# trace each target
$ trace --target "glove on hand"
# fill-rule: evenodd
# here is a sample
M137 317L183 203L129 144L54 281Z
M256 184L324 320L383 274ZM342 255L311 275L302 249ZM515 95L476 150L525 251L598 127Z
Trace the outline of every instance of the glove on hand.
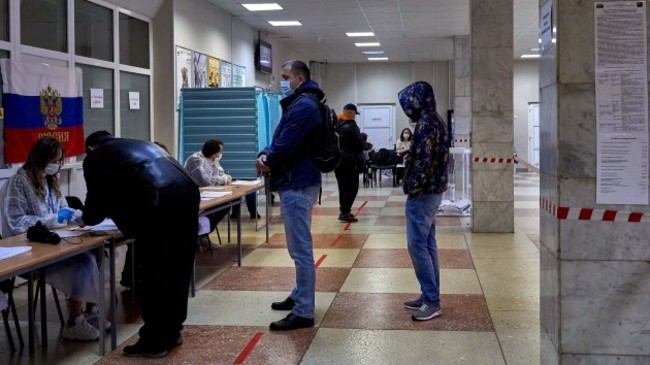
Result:
M67 208L63 208L58 211L57 216L57 221L58 223L62 223L65 221L71 222L73 220L73 216L75 212L73 209Z

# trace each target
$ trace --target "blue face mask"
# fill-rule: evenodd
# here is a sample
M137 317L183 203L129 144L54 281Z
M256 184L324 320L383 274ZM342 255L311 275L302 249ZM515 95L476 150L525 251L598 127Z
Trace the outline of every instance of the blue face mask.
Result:
M288 80L281 80L280 82L280 86L282 94L286 96L290 95L293 91L290 86L290 81Z

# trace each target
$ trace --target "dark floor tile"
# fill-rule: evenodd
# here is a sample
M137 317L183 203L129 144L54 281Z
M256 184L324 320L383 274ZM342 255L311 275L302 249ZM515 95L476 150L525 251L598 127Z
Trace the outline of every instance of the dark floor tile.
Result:
M196 257L196 265L200 266L219 267L231 265L237 261L237 245L233 244L221 245L217 244L213 244L213 250L204 250L201 252L197 252ZM248 254L253 251L255 247L246 245L242 245L242 257L244 257ZM225 243L225 237L222 237Z
M365 329L388 330L421 330L490 332L495 330L483 295L441 295L441 302L444 313L441 317L428 321L414 321L410 318L413 311L408 310L403 307L403 302L415 298L418 294L354 293L338 293L319 327L324 328Z
M182 332L184 341L182 345L171 350L167 357L159 359L129 358L122 355L124 345L134 344L139 336L134 336L119 347L96 363L100 365L139 364L175 365L180 364L202 365L233 364L258 332L262 335L244 360L242 364L258 364L262 365L273 364L283 365L298 364L306 352L315 335L317 328L312 328L280 333L271 332L265 327L196 326L185 326Z
M264 291L290 291L295 285L295 269L288 267L230 267L204 286L201 289L214 290ZM350 268L318 268L316 271L316 292L337 292L342 286L350 271Z
M376 221L375 226L406 226L406 220L405 216L379 216ZM438 216L436 219L436 226L460 226L460 219L457 217L449 217Z
M413 267L411 259L407 249L362 249L357 257L353 267L358 268L409 268ZM438 253L440 268L447 269L474 269L474 267L469 251L460 249L439 249Z
M361 248L367 239L368 235L366 234L312 234L314 248ZM286 234L273 234L269 239L269 243L262 244L259 248L286 248Z

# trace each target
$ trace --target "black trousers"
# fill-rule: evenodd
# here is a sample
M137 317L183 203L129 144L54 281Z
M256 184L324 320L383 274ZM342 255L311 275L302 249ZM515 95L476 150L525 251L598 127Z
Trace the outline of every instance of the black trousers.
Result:
M180 194L170 202L162 204L162 208L153 212L151 216L145 219L149 232L136 237L136 249L141 270L141 286L140 291L141 313L144 323L139 331L140 339L147 344L166 349L180 336L182 325L186 318L189 287L195 258L198 229L198 208L199 198L197 189L196 194Z
M357 170L356 166L352 165L342 164L335 169L335 175L338 185L340 210L341 214L351 213L351 208L358 193L359 185L359 173Z

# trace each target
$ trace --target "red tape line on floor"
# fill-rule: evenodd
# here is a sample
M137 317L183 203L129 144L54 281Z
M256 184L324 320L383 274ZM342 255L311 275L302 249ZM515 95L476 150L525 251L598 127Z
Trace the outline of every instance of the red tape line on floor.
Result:
M579 208L558 206L546 199L540 197L540 208L560 220L602 221L613 222L644 223L650 223L650 214L639 212L624 212L615 210L607 209Z
M234 364L242 364L248 356L252 351L258 342L261 338L263 334L261 332L257 332L242 351L239 355L234 362Z
M338 235L335 239L331 244L332 247L336 246L342 239L343 235Z
M478 157L474 157L474 162L491 163L507 163L509 164L514 162L514 158L490 158L486 157L484 158Z
M530 170L539 174L540 173L540 169L532 165L527 161L518 157L515 160L524 164Z
M315 264L315 268L318 268L320 265L324 260L327 256L328 255L322 255L319 259Z

